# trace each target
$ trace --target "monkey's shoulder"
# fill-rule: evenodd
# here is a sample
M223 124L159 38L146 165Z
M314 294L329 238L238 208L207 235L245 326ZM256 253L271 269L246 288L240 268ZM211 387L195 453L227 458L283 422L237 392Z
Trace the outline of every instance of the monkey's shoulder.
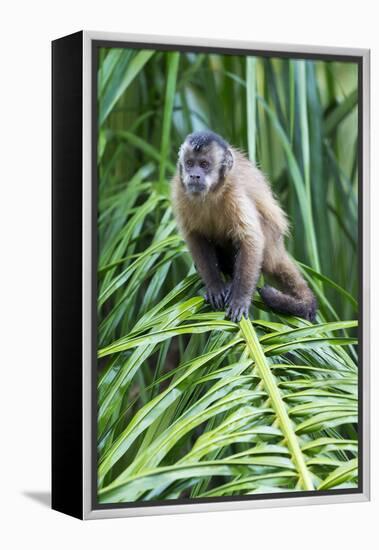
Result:
M241 200L241 204L246 203L250 208L252 203L260 215L264 231L270 230L273 234L280 235L285 235L288 231L288 223L286 215L280 206L274 195L270 184L263 172L243 155L239 153L238 158L237 169L235 173L231 172L231 177L234 178L234 188L239 190L240 194L245 197L245 201Z

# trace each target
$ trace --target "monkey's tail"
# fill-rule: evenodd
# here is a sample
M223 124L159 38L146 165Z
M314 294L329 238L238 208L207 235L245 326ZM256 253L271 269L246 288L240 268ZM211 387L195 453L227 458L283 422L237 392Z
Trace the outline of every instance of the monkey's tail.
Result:
M294 296L283 292L266 284L262 288L258 288L258 291L264 303L273 310L279 313L289 314L301 317L315 323L317 304L316 300L313 294L309 289L300 296Z

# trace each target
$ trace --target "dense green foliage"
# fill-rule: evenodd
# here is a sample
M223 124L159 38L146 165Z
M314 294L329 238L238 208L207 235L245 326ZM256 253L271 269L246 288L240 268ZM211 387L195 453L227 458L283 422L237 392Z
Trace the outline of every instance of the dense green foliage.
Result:
M98 84L99 139L98 156L99 184L99 223L98 330L99 364L98 400L99 500L103 502L244 495L255 493L356 487L357 477L357 365L355 332L357 312L357 70L354 64L327 62L117 49L101 49ZM266 311L258 295L254 296L254 320L244 320L238 325L211 311L202 298L203 289L173 219L169 196L169 180L175 168L177 150L187 132L208 127L245 151L267 174L292 223L292 235L287 244L319 299L319 313L314 325L303 320Z

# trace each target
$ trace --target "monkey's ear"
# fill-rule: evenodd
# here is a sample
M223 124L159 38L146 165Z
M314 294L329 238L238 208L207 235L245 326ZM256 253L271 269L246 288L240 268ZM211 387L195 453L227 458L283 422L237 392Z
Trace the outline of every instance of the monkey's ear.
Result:
M184 143L179 147L178 153L178 157L177 159L179 163L182 160L184 151Z
M228 148L225 153L224 163L226 171L227 172L228 172L232 169L234 162L233 154L231 150Z

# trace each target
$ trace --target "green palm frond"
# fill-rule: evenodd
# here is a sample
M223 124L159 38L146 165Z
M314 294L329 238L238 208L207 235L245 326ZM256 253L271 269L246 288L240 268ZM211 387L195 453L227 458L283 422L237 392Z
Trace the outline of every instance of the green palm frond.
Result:
M167 330L171 337L192 334L196 325L212 334L223 326L228 342L177 367L167 377L152 384L158 386L165 380L170 380L169 385L139 409L120 433L109 436L109 427L106 433L108 444L100 459L99 478L101 484L100 497L103 501L122 501L141 498L146 490L154 490L155 498L168 498L169 488L175 493L177 484L185 479L192 483L195 472L199 472L199 478L217 476L236 478L239 487L243 486L242 479L248 477L247 488L258 487L261 478L283 490L313 490L318 488L338 486L357 477L357 469L349 463L357 453L356 437L336 437L332 429L357 422L357 372L345 366L337 353L344 340L331 337L332 332L355 326L355 322L326 323L300 328L265 324L265 331L259 330L260 336L249 320L243 320L239 327L227 321L212 320L195 322L196 316L192 311L192 319L172 317ZM133 460L117 475L110 475L141 436L148 433L148 444L140 447ZM148 349L152 356L154 344L163 342L152 338L149 331L132 344L139 351ZM314 350L326 346L330 356L340 365L340 369L329 368ZM170 454L186 437L192 442L184 456L169 460ZM318 359L313 364L304 364L303 351L308 341L312 341L312 352L306 352ZM228 480L221 494L233 494L234 483ZM285 350L282 362L278 362L279 347L286 349L291 345L291 358ZM119 388L121 377L114 377L109 387ZM204 432L196 438L196 428L204 426ZM182 303L184 309L193 303L193 299ZM123 353L125 347L115 349L114 353ZM234 363L229 363L232 357L239 359ZM162 491L160 495L157 486L160 482ZM200 297L196 305L204 303ZM194 393L198 398L191 403ZM167 318L173 307L167 309Z

